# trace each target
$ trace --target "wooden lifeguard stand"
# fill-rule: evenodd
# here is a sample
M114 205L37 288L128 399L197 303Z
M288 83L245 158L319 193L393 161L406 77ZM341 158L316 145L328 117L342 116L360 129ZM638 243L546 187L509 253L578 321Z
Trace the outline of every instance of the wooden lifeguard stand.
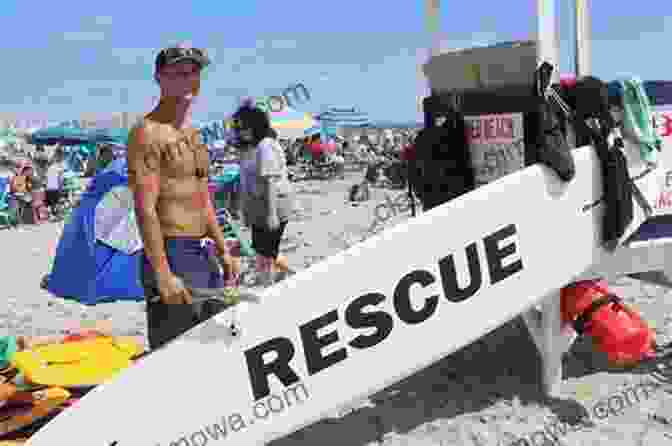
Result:
M569 350L578 335L572 330L564 330L561 323L560 300L560 288L546 296L540 296L539 301L524 313L523 317L540 354L542 365L542 381L545 392L549 395L553 395L562 379L562 355ZM574 281L589 279L603 278L609 281L629 274L654 271L663 271L668 278L672 278L672 262L665 262L666 258L672 259L672 239L655 239L624 244L611 253L605 252L589 271L578 274ZM557 67L559 60L559 51L555 0L537 0L536 5L537 28L535 41L537 58L537 65L542 61L547 61ZM591 75L591 44L589 0L575 0L575 72L577 76ZM434 24L430 33L431 43L429 52L436 61L441 55L441 32L438 23L439 0L426 0L427 21ZM434 74L435 79L442 78L445 85L445 77ZM558 81L559 73L556 69L554 82ZM631 232L638 228L631 228ZM430 65L429 61L424 67Z

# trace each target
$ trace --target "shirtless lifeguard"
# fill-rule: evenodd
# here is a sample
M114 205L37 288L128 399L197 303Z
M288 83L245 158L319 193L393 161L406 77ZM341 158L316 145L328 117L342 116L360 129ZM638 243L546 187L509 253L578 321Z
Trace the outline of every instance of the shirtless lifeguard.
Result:
M208 190L209 162L207 148L201 141L199 131L191 126L190 111L192 102L199 92L202 69L210 63L203 50L184 47L163 49L156 58L155 78L161 89L161 101L130 133L128 149L129 185L133 191L138 222L144 245L144 257L141 275L147 301L148 336L151 349L155 349L178 336L222 309L220 304L210 302L200 305L193 303L188 288L219 288L225 286L220 273L215 269L200 241L207 236L215 241L218 255L230 273L232 262L226 251L225 239L217 221Z

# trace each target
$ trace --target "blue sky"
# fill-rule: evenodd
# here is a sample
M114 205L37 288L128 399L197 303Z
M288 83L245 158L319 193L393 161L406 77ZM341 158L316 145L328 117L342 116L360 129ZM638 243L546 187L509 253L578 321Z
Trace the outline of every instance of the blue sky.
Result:
M179 2L118 0L104 3L64 0L35 2L2 0L0 35L4 83L1 112L33 117L45 115L56 120L78 118L81 113L142 112L153 106L158 90L151 77L153 59L159 48L183 40L208 49L213 60L203 84L203 95L195 109L196 120L219 119L233 110L238 96L275 94L291 83L301 82L311 91L312 101L303 107L307 111L319 111L323 106L357 107L379 120L413 120L417 118L418 52L427 47L428 37L424 30L424 1L343 0L328 2L293 0L190 1L179 7ZM593 1L593 66L595 74L608 80L635 74L645 79L672 79L672 59L665 55L672 40L672 11L667 0L646 0L647 10L612 6L614 2ZM442 0L441 21L447 47L457 48L532 37L534 29L533 0L516 0L475 2ZM564 72L572 68L572 46L568 40L573 30L568 0L557 0L560 10L561 61Z

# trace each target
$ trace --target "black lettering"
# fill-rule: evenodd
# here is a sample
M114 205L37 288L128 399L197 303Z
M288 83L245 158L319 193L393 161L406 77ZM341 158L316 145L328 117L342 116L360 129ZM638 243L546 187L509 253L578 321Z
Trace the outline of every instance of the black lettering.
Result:
M490 169L494 168L491 166L497 166L498 161L497 158L496 153L495 153L491 151L485 151L483 155L484 162Z
M480 288L482 284L482 274L476 242L469 244L466 248L466 256L470 279L469 285L465 288L460 288L457 279L457 273L453 254L443 258L439 262L439 266L444 294L449 301L457 303L465 300L473 296Z
M495 149L494 156L495 154L496 163L497 161L498 166L504 166L506 162L506 158L505 154L502 149Z
M402 278L395 288L394 295L394 305L396 313L402 321L408 324L417 324L425 321L435 312L438 305L438 295L433 295L425 299L425 304L422 309L417 311L413 310L410 300L410 288L413 284L418 283L424 288L435 282L434 276L429 272L422 270L415 270Z
M345 312L345 320L348 326L355 329L362 328L375 327L376 331L372 334L368 335L359 335L348 343L352 348L363 349L372 347L378 344L388 337L393 327L393 318L388 314L383 311L369 312L365 313L361 311L366 307L378 305L386 299L385 295L378 293L368 293L359 297L349 304Z
M282 96L284 97L286 104L290 107L294 107L294 101L289 97L292 97L300 103L305 103L311 99L310 94L306 87L301 83L293 85L283 90ZM303 99L299 100L299 92L303 92Z
M303 345L308 372L311 376L345 359L347 355L345 348L340 349L327 356L322 356L321 350L325 347L338 341L338 333L333 331L321 337L317 337L317 331L322 328L338 320L338 314L335 309L299 327Z
M299 377L291 368L289 364L294 355L295 351L294 347L290 339L281 337L277 337L265 342L245 351L245 355L251 384L255 401L268 396L270 392L268 379L268 375L273 374L280 380L285 387L287 387L299 381ZM263 359L263 355L275 351L278 357L266 364Z
M491 284L495 284L515 274L523 269L522 258L517 260L505 267L502 263L503 259L515 253L516 253L516 244L513 242L500 249L499 243L506 238L516 234L516 226L512 224L503 228L484 238L484 244L490 275Z
M267 100L268 106L271 112L280 112L284 110L285 108L285 99L281 96L270 96Z

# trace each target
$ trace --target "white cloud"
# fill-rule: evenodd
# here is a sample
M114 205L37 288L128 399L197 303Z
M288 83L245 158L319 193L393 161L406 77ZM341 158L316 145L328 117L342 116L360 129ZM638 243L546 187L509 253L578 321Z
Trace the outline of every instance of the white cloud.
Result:
M79 31L77 32L67 32L63 33L63 39L66 41L84 42L103 41L105 40L106 36L104 32L86 31Z
M112 25L113 21L112 17L110 16L95 16L93 20L96 25L101 26L108 26Z

